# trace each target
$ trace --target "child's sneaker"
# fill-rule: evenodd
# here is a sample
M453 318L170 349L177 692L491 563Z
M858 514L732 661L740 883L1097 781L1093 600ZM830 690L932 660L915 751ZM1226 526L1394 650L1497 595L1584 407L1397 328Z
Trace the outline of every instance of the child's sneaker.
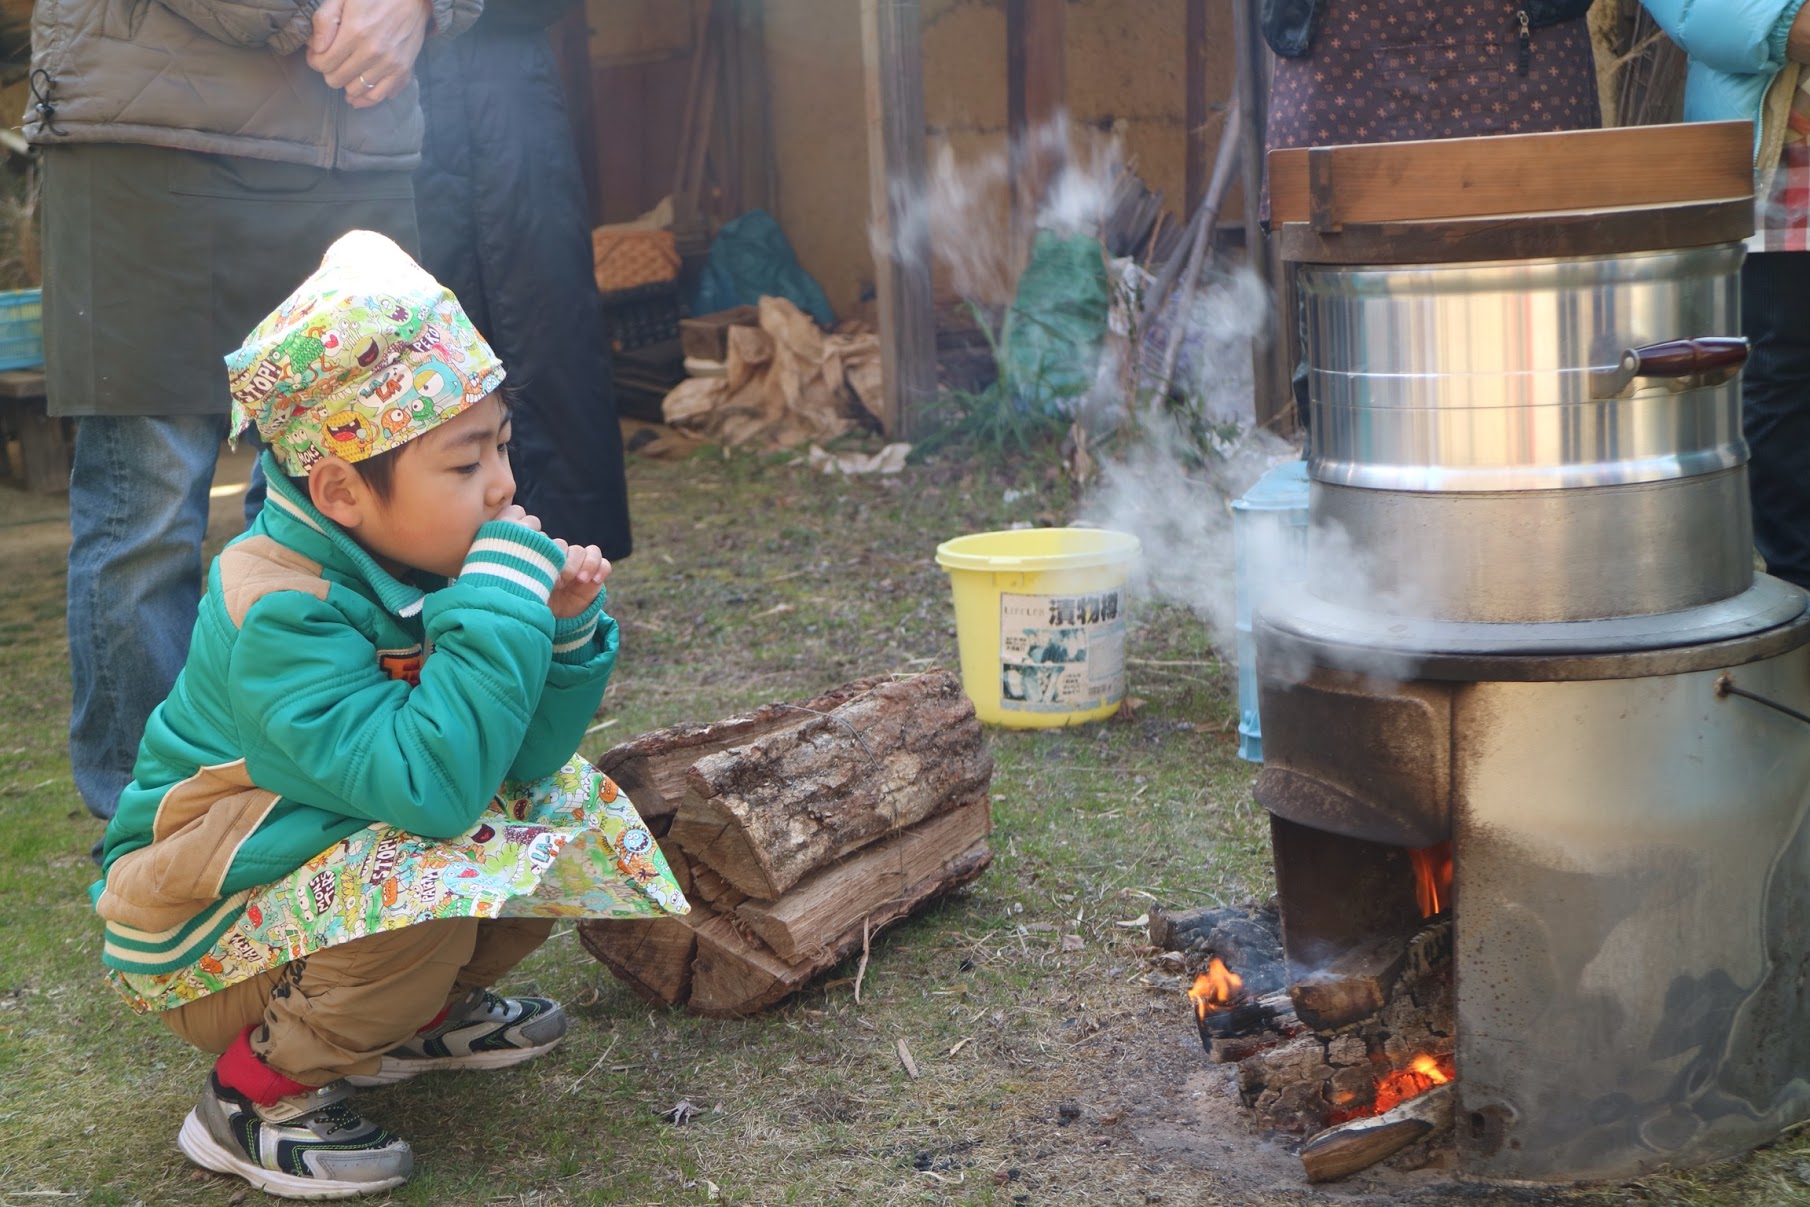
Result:
M520 1063L558 1046L568 1029L561 1005L541 997L504 997L487 989L475 990L449 1009L445 1018L384 1055L380 1069L374 1074L346 1078L352 1085L364 1087L394 1084L428 1071L447 1069L499 1069Z
M262 1106L210 1075L208 1087L181 1127L177 1145L188 1158L204 1168L240 1177L271 1195L304 1199L338 1199L382 1191L401 1185L412 1172L412 1151L404 1140L360 1117L345 1101L351 1092L342 1080Z

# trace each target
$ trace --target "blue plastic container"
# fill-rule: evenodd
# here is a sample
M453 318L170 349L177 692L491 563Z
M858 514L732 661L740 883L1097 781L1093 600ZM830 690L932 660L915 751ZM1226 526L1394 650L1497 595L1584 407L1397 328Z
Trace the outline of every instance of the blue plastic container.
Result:
M1273 466L1240 498L1232 502L1235 567L1235 655L1238 666L1240 757L1251 762L1263 762L1252 610L1268 591L1283 583L1301 578L1306 564L1309 486L1304 460Z
M0 370L34 368L44 364L41 289L0 292Z

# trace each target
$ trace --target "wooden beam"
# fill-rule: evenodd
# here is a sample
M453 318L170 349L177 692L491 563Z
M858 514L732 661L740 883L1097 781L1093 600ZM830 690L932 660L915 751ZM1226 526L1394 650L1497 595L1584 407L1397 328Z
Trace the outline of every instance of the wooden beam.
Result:
M735 85L728 92L733 109L739 178L734 183L741 210L771 209L775 190L773 176L774 169L765 37L765 0L734 0L733 13L735 24Z
M1050 186L1066 163L1066 143L1054 125L1066 107L1066 0L1007 0L1007 66L1008 174L1011 191L1012 246L1016 257L1027 253L1037 215Z
M918 411L935 390L935 320L931 287L928 228L922 214L908 213L914 203L921 205L927 182L919 0L861 0L869 177L882 362L885 387L883 424L892 439L911 440Z
M1741 198L1752 193L1751 122L1694 122L1685 124L1503 135L1486 140L1434 140L1275 150L1269 157L1272 226L1305 221L1321 231L1349 224L1420 221L1559 212L1593 211ZM1315 172L1322 175L1325 187L1315 190Z

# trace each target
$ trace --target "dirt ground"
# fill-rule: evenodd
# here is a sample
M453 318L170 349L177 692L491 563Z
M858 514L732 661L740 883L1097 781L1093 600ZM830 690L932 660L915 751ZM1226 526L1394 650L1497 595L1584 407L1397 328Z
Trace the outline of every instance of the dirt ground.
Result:
M1106 941L1093 941L1100 972L1054 984L1036 1011L1053 1019L1053 1027L1034 1041L1038 1052L1050 1051L1051 1077L1024 1076L1015 1092L1024 1115L1011 1128L1010 1151L1026 1182L1053 1188L1019 1195L1013 1171L969 1164L960 1147L975 1140L947 1140L943 1150L915 1154L926 1195L911 1202L1316 1203L1641 1203L1806 1202L1749 1191L1727 1199L1663 1182L1581 1191L1457 1183L1446 1159L1421 1155L1422 1168L1382 1167L1328 1187L1310 1187L1284 1141L1260 1135L1236 1097L1232 1069L1207 1063L1176 977L1161 977L1133 951L1132 932L1110 932L1111 923L1094 923L1106 928ZM0 482L0 563L7 573L55 581L68 554L67 501L59 496L35 496ZM241 524L241 496L252 459L246 450L221 457L210 519L210 542L225 541ZM662 491L700 489L694 480L679 487L644 460L630 470L650 500ZM644 611L639 634L652 644L661 631ZM1767 1159L1790 1176L1792 1154ZM814 1011L800 1007L792 1022L811 1023ZM1076 1194L1062 1194L1063 1176L1075 1176ZM797 480L782 480L775 490L798 490ZM732 577L725 569L707 568L698 573ZM571 1202L565 1198L535 1196L534 1202ZM1007 883L998 892L1031 892ZM1014 841L1035 841L1026 827ZM698 641L690 630L672 641ZM778 1047L797 1042L778 1034Z

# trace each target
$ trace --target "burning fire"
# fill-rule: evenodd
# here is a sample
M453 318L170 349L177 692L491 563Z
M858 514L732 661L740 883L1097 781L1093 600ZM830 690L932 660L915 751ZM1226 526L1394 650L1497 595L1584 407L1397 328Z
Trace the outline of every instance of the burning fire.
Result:
M1228 969L1219 958L1213 957L1207 972L1198 975L1195 984L1187 994L1194 1004L1198 1019L1203 1019L1212 1011L1226 1008L1232 1005L1240 994L1243 984L1242 978Z
M1450 1055L1436 1057L1427 1053L1414 1058L1408 1068L1389 1073L1378 1084L1373 1113L1382 1114L1405 1100L1452 1081L1455 1075L1455 1066Z
M1417 901L1423 917L1431 917L1442 911L1450 901L1454 865L1451 844L1449 840L1430 847L1410 850L1409 854L1415 876Z
M1353 1108L1349 1105L1359 1098L1355 1093L1346 1093L1335 1097L1335 1106L1328 1116L1328 1125L1334 1125L1382 1114L1407 1100L1454 1080L1457 1075L1452 1055L1423 1054L1414 1058L1407 1068L1391 1071L1377 1081L1373 1103Z

